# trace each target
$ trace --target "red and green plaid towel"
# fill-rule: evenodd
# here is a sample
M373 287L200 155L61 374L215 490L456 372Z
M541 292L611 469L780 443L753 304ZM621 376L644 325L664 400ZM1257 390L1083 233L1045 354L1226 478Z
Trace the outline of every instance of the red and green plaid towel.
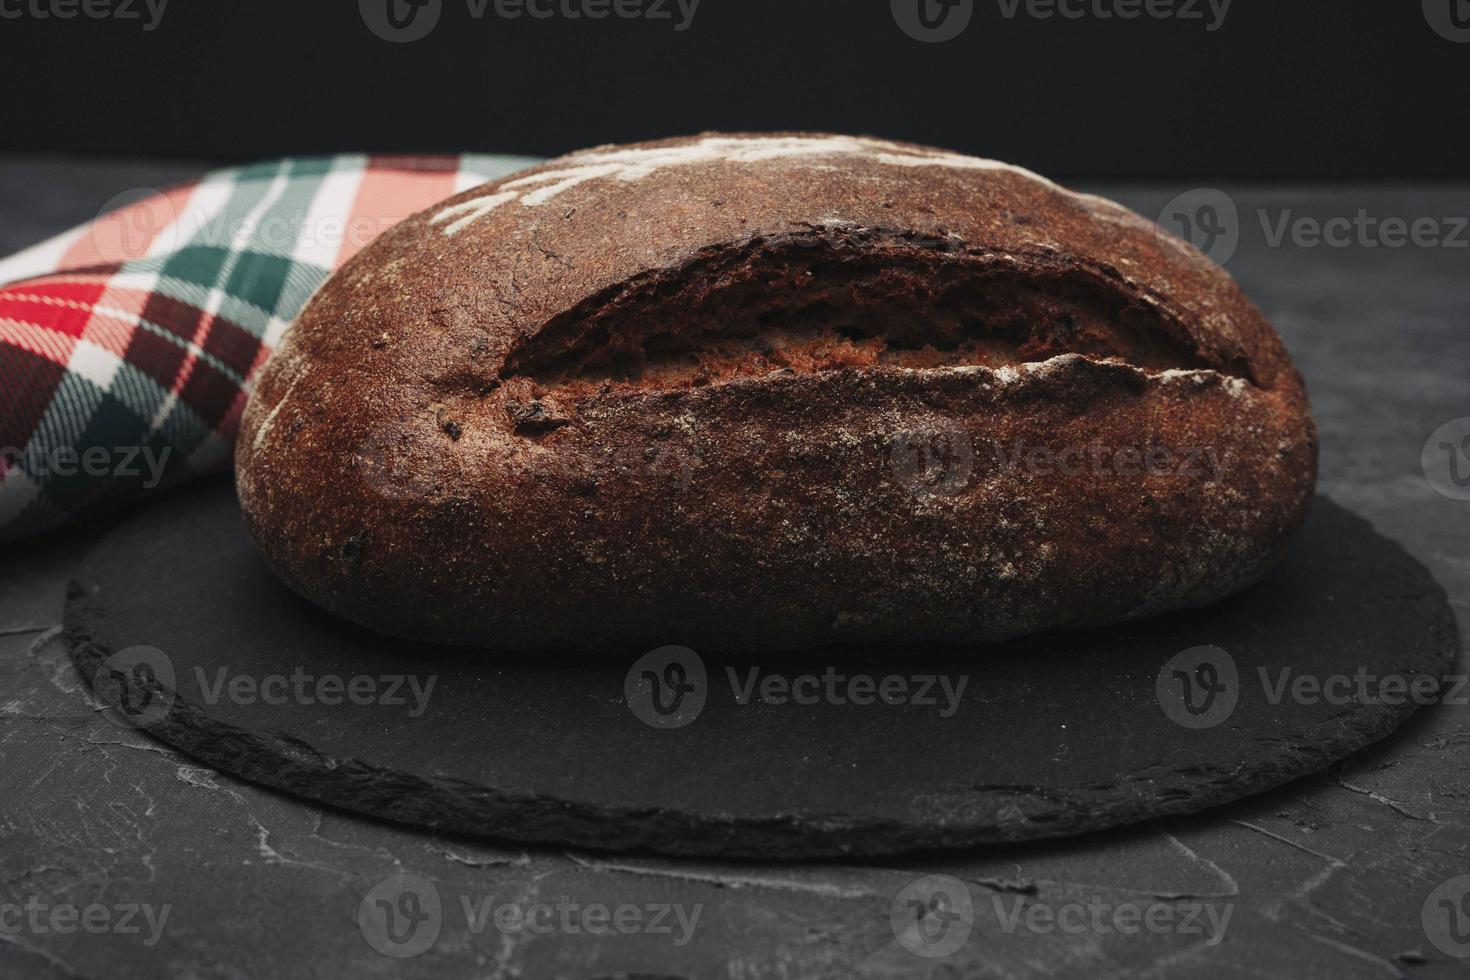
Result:
M391 225L447 196L536 162L529 158L497 156L387 157L354 156L282 160L215 172L191 184L131 196L131 202L61 236L0 262L0 541L15 540L118 505L162 487L227 467L251 381L311 293L341 264Z

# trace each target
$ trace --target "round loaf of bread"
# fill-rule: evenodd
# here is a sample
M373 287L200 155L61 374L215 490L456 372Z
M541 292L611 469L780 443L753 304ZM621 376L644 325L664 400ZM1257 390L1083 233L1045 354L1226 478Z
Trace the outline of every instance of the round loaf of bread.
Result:
M709 135L579 152L458 195L394 227L355 257L316 293L258 379L237 444L238 493L250 529L270 566L294 589L335 613L387 634L498 649L610 650L675 642L709 650L768 651L842 642L992 642L1043 630L1090 627L1209 602L1256 582L1278 558L1313 497L1317 442L1302 381L1269 323L1224 270L1140 216L1103 199L1070 192L1018 167L918 146L843 135Z

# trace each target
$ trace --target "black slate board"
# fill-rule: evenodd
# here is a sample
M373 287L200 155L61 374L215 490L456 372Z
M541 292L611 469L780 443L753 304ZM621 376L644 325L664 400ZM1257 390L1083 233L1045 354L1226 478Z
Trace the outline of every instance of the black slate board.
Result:
M1282 566L1264 584L1212 607L1093 633L1045 637L992 648L829 649L765 664L683 660L691 691L672 722L648 710L645 668L663 679L666 665L612 654L601 663L546 653L515 658L411 644L373 634L321 612L277 583L250 543L228 485L171 496L118 526L93 550L68 602L66 625L76 664L121 724L140 724L159 739L224 771L313 800L437 830L601 849L768 858L897 853L1075 834L1218 805L1313 772L1390 733L1430 696L1459 653L1454 618L1442 591L1423 567L1361 519L1322 498ZM936 705L738 703L727 668L743 683L754 667L787 678L810 674L969 678L957 709L946 718L942 692ZM408 703L328 704L289 695L296 676L373 679L373 696L393 694ZM1192 716L1179 701L1180 673L1220 688L1208 712ZM1288 685L1340 679L1322 694L1274 696L1286 667ZM391 687L405 673L434 688L420 714L408 683Z

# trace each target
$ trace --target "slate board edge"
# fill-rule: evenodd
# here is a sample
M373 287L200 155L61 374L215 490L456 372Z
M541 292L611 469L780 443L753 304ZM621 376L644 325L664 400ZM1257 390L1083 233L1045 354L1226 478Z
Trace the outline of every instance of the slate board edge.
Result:
M176 698L167 717L146 729L152 737L202 762L263 786L372 817L431 830L533 845L555 845L610 852L645 851L679 857L784 860L882 856L952 850L1061 837L1198 812L1271 790L1319 771L1392 734L1420 708L1410 701L1381 712L1340 713L1313 726L1337 731L1330 747L1281 744L1277 763L1250 770L1205 764L1191 770L1197 792L1149 796L1152 780L1134 777L1137 792L1119 796L1115 783L1089 787L994 786L973 791L981 809L993 811L1002 803L1025 813L1025 821L998 825L993 821L940 820L926 824L841 814L776 814L761 818L697 815L666 808L618 808L580 803L543 795L516 794L449 777L417 776L354 759L330 757L300 739L270 730L251 731L211 719L196 706ZM104 607L97 586L76 579L69 585L63 628L73 661L90 687L98 667L112 652L106 637ZM1424 608L1424 620L1445 656L1440 688L1460 654L1458 627L1445 592L1421 564L1393 541L1426 586L1408 597ZM1369 522L1349 512L1370 534L1383 538Z

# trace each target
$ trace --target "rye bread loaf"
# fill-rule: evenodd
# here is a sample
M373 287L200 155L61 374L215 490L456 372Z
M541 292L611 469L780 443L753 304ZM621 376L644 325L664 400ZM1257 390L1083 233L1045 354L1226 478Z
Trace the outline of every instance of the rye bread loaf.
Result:
M314 296L257 382L237 447L238 492L250 528L270 566L298 592L340 615L386 633L501 649L616 649L677 642L703 649L765 651L847 641L993 641L1047 629L1088 627L1212 601L1257 581L1277 559L1313 497L1317 445L1303 384L1270 325L1224 270L1134 213L1008 165L918 146L842 135L709 135L579 152L461 194L397 225L354 258Z

